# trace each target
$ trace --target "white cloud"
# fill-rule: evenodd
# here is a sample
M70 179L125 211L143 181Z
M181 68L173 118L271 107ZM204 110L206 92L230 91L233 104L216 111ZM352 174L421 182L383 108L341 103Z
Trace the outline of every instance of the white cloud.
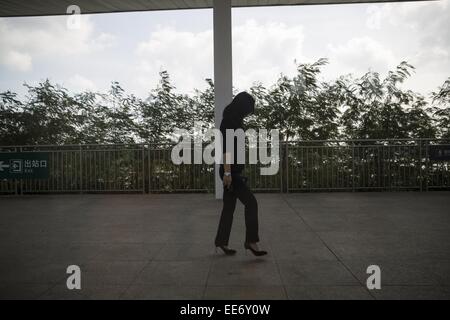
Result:
M93 91L97 90L97 87L93 81L85 77L78 74L73 75L70 79L69 77L68 83L69 87L76 92L79 92L87 90Z
M210 30L195 33L186 31L180 31L176 30L172 27L164 27L158 26L157 30L151 33L149 39L146 41L138 43L135 52L138 60L135 66L136 76L134 82L138 87L138 91L148 92L149 89L154 87L159 78L158 73L162 70L167 70L169 73L178 90L185 92L195 87L199 88L204 86L203 81L205 78L212 77L213 54L212 39L212 31Z
M436 51L450 51L450 0L442 0L438 1L426 1L414 3L401 3L378 5L371 5L367 11L368 15L366 22L367 25L376 26L384 32L388 32L394 28L398 28L411 35L411 42L415 39L420 47L420 55L423 60L417 62L426 63L428 59L427 54L434 56Z
M31 69L34 60L42 57L61 58L67 57L69 60L73 55L90 53L94 51L102 50L113 45L115 38L107 33L103 33L98 36L95 35L93 24L87 16L81 16L80 29L72 30L67 28L66 17L50 17L28 18L0 19L0 63L16 70L22 71L26 71Z
M158 78L158 71L167 69L179 91L186 92L195 87L200 88L204 87L204 78L213 77L213 39L212 30L197 32L198 33L177 30L172 27L159 27L157 31L151 33L147 41L139 43L136 50L138 61L136 68L137 75L135 81L142 90L153 87ZM256 81L260 81L266 84L272 84L281 72L288 73L295 71L294 59L303 61L302 48L304 38L302 26L288 26L282 23L269 22L264 24L259 24L253 20L248 20L245 24L234 26L233 31L233 78L234 86L240 89L248 88Z
M256 80L268 85L273 84L281 72L292 76L296 71L294 59L301 63L314 61L321 57L330 58L330 64L323 68L325 78L332 79L339 75L349 73L360 75L371 69L381 73L394 68L403 58L418 68L413 78L413 88L425 92L443 82L450 69L450 0L351 6L344 13L333 6L325 6L327 18L319 7L295 9L291 7L278 8L278 15L273 8L247 9L248 14L241 10L241 18L234 12L233 41L233 85L240 90L248 89ZM61 80L74 88L102 89L113 80L119 81L124 87L141 96L145 96L155 86L159 71L167 69L180 92L189 92L194 88L205 88L204 78L213 77L213 36L210 23L201 23L193 28L190 12L174 16L178 23L169 23L166 16L152 15L153 19L140 14L111 15L111 20L99 15L83 16L80 30L67 30L66 17L52 17L0 19L0 79L5 87L20 86L23 81L37 80L48 77ZM116 36L106 32L116 29L121 23L128 28L119 30ZM143 25L153 30L142 41ZM118 40L123 40L117 50L110 50L118 45ZM268 12L258 16L258 10ZM161 24L155 30L156 20Z
M366 10L366 12L368 16L366 22L366 26L370 29L378 30L382 28L382 24L387 17L390 16L392 7L384 5L385 6L377 5L369 5Z
M295 71L294 59L298 62L302 62L306 59L303 53L304 32L302 25L291 26L278 22L269 22L261 24L253 20L247 20L245 24L237 26L233 29L233 50L234 84L241 89L248 89L256 80L268 85L274 84L280 73L291 74Z
M442 84L449 75L450 65L450 0L442 0L438 1L428 1L409 3L400 3L372 5L377 8L368 10L367 25L373 24L378 25L380 34L388 34L392 31L399 32L407 37L403 42L404 49L397 45L395 49L403 49L406 54L405 58L410 63L417 68L417 74L406 81L405 85L414 90L426 93L436 89L437 86Z
M360 74L361 71L366 72L370 69L380 73L393 69L400 61L398 61L391 50L387 48L377 41L369 37L368 36L351 39L344 44L338 45L329 44L328 46L330 62L328 69L335 68L333 73L336 75L351 73ZM340 69L342 72L337 71L336 68Z
M100 33L98 37L95 38L89 42L93 48L94 50L98 50L100 51L109 48L114 47L117 43L117 37L111 34L102 32L103 33Z
M31 57L30 55L26 53L22 53L14 50L10 50L2 54L2 58L0 61L11 69L23 72L31 69Z
M366 27L373 29L381 29L382 27L397 26L395 27L401 26L411 28L415 28L418 21L416 16L417 12L430 8L430 4L425 1L419 1L414 3L392 3L380 4L382 3L368 5L366 12L367 16L366 21ZM431 7L436 7L435 2L431 3Z

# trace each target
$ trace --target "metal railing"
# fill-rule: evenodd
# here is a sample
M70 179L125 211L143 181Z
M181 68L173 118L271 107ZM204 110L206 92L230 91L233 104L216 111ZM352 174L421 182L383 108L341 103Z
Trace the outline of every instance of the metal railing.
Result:
M297 192L320 191L411 190L427 191L435 189L446 190L450 189L450 161L432 161L429 156L429 148L433 145L450 146L450 142L436 139L381 139L379 140L335 140L297 141L280 144L280 169L276 175L264 176L259 173L260 165L247 165L245 171L252 189L263 192ZM0 148L0 153L15 152L49 152L49 179L0 180L0 194L48 193L80 193L95 192L102 193L125 192L145 193L168 192L212 192L214 188L214 166L205 164L190 164L174 165L171 160L172 143L153 144L75 145L4 146Z
M62 146L47 145L34 146L1 147L0 152L49 152L49 179L24 179L17 181L3 181L0 187L0 192L15 190L14 193L38 193L43 192L47 193L66 192L135 192L142 191L144 187L143 171L145 150L139 145L66 145Z
M450 161L437 161L429 158L429 146L450 146L449 141L434 139L388 139L386 140L339 140L317 141L303 141L286 144L287 151L288 191L337 190L359 191L366 190L399 190L404 189L413 190L446 189L450 188Z

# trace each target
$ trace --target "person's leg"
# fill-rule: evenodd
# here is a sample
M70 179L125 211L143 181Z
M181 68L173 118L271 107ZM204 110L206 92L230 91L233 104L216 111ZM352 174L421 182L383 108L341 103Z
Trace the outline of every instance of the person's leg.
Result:
M223 198L223 207L218 228L217 233L215 240L215 246L227 246L229 241L230 234L233 220L233 216L236 204L237 199L235 194L231 191L224 189Z
M258 206L256 198L246 184L242 179L236 182L234 187L237 198L244 204L245 208L246 239L245 242L248 243L255 243L259 241L258 228Z

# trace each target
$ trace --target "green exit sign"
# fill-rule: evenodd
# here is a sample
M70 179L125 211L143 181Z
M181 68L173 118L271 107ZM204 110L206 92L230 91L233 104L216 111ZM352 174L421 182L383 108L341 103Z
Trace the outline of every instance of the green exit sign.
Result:
M0 152L0 179L45 179L49 177L49 153L45 152Z

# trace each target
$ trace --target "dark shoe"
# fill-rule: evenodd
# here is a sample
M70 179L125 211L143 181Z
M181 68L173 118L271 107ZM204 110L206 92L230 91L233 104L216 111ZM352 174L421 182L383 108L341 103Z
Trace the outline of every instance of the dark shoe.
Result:
M267 251L261 250L256 250L251 247L249 243L244 243L244 245L245 249L249 249L255 256L262 256L267 254Z
M225 246L216 246L216 251L217 253L217 248L219 248L227 255L232 255L236 254L236 250L228 248Z

